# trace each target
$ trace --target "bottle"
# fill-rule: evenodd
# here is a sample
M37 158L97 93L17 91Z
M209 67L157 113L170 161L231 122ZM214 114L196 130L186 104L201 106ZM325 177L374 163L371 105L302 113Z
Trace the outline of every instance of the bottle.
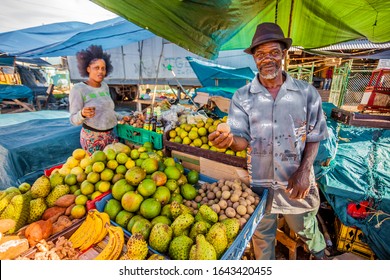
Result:
M150 128L148 128L152 131L156 131L156 124L157 120L156 122L156 117L152 117L150 124Z
M163 134L164 133L164 129L161 116L161 109L162 108L158 107L156 109L156 129L155 131L160 134Z
M146 111L146 116L145 121L143 127L143 129L147 130L151 130L151 109L149 106Z

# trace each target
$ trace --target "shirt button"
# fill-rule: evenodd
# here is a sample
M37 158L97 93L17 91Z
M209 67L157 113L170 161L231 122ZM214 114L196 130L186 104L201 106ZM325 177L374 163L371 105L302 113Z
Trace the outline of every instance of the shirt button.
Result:
M275 166L275 171L277 171L277 168Z
M274 120L274 123L277 123L277 120Z

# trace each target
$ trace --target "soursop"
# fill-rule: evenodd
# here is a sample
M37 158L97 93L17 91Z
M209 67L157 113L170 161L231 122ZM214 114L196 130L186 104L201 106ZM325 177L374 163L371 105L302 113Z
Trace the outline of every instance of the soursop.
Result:
M226 233L226 229L225 225L219 222L213 225L208 232L206 236L206 239L215 249L217 256L218 259L222 256L226 249L228 245L228 239Z
M153 254L147 259L150 260L166 260L166 258L162 255L157 254Z
M240 227L240 223L238 219L236 218L227 218L220 222L225 225L226 229L226 233L228 240L228 244L231 244L234 240L238 234Z
M180 215L175 219L171 225L171 227L173 231L174 236L186 235L189 233L189 230L194 221L194 217L190 214L183 214L181 215Z
M180 204L176 201L172 201L169 207L170 211L171 214L173 219L175 219L180 215L182 210L181 209Z
M202 234L205 235L210 227L210 226L207 222L203 221L199 221L195 223L191 228L189 235L190 238L195 241L198 234Z
M18 192L14 192L6 193L6 191L4 196L3 194L3 198L0 201L0 214L2 214L2 213L10 203L13 197L19 194Z
M129 260L145 260L147 256L148 252L148 246L142 235L143 234L137 233L131 236L128 240L127 245L127 251L126 255Z
M50 182L51 188L54 188L56 186L65 184L64 183L64 176L58 172L55 172L51 174L49 178Z
M149 246L154 249L161 253L165 253L168 250L170 242L172 239L173 233L172 229L169 225L161 223L156 223L153 227L150 233L149 238Z
M45 201L45 198L37 198L30 201L30 209L28 221L28 224L32 223L41 219L42 216L46 209L48 208Z
M202 219L207 221L208 222L212 224L216 223L218 220L218 214L211 209L208 205L204 204L202 205L201 205L198 212L199 212Z
M192 260L217 260L217 255L215 249L212 244L209 243L206 239L204 235L200 234L196 236L196 244L192 245L191 249L190 250L189 259Z
M32 198L45 197L50 193L51 189L50 181L48 177L44 175L40 177L33 183L33 184L31 188L31 194Z
M170 242L169 249L168 253L170 258L174 260L188 260L191 247L193 244L193 240L187 236L183 235L175 237L174 237L172 241Z
M67 185L56 185L48 195L46 198L46 203L48 207L52 207L55 206L55 203L57 199L69 193L70 191L70 187Z
M10 234L14 233L17 231L26 224L28 219L31 196L30 192L28 192L24 194L18 194L13 197L8 205L1 214L0 219L11 219L15 221L15 226L6 233Z

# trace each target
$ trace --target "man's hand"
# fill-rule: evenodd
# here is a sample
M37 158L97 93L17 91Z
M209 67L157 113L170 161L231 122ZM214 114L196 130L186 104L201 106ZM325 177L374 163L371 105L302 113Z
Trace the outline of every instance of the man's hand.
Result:
M222 133L218 131L214 131L214 132L208 135L208 140L217 148L221 149L230 147L230 146L233 142L233 134L224 132L225 133Z
M298 169L290 178L288 181L288 186L286 190L286 192L290 192L290 194L289 198L294 199L304 199L307 195L309 193L310 187L310 179L309 181L310 174L310 170L304 171L302 171Z

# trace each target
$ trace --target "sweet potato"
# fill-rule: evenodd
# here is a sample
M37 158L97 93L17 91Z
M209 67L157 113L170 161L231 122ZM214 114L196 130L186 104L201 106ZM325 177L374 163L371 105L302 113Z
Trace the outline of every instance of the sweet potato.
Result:
M58 217L64 214L66 210L66 208L64 207L55 206L47 209L46 210L42 216L42 219L45 220L49 220L53 223L57 221Z
M67 194L63 196L62 196L56 200L55 205L60 207L64 207L66 208L73 204L75 200L76 196L73 194Z
M71 213L72 208L77 204L74 203L72 204L66 208L65 215L69 216Z

